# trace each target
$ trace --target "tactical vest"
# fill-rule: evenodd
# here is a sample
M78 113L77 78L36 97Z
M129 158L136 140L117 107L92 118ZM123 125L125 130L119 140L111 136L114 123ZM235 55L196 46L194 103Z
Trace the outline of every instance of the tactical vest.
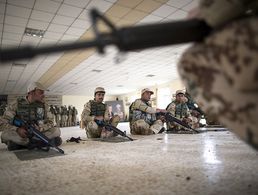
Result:
M147 123L150 125L151 125L155 122L156 118L156 115L155 114L151 114L146 112L144 112L138 109L134 109L134 103L136 102L134 102L130 105L129 110L129 121L132 122L137 120L142 119ZM148 106L151 106L146 102L142 102Z
M179 103L175 101L171 102L174 103L176 105L175 112L175 116L179 118L182 118L187 117L187 112L188 108L186 103Z
M18 99L18 104L16 113L18 117L28 122L28 121L32 121L38 123L43 122L46 116L44 103L40 102L37 102L29 103L26 99L22 98L23 99Z
M106 109L106 104L102 103L98 103L95 101L90 100L92 101L90 101L91 109L90 116L104 116Z

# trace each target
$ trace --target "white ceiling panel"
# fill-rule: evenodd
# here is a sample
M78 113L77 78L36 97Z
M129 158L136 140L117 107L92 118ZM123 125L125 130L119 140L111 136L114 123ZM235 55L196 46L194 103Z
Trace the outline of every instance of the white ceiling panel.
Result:
M29 8L33 8L35 0L8 0L8 4L19 6Z
M95 1L91 1L86 8L89 9L96 8L101 12L103 13L107 11L113 4L113 3L102 0L93 0Z
M4 19L4 15L2 14L0 14L0 23L3 23Z
M162 20L163 18L158 16L152 15L151 14L147 16L138 23L149 23L158 22Z
M25 30L25 27L15 26L17 25L11 25L5 24L4 28L4 32L8 32L20 34L23 34Z
M56 13L60 6L60 3L58 2L53 1L49 0L36 0L36 2L34 8L37 10L39 10L52 13Z
M87 29L82 29L71 27L66 31L65 35L66 34L71 35L81 36Z
M58 24L50 24L49 28L48 26L48 31L53 32L55 32L63 34L69 27L69 26L62 25Z
M18 17L10 16L6 15L5 18L5 22L6 24L20 26L25 27L28 21L28 19Z
M6 7L4 3L0 3L0 14L4 14L5 13L5 9Z
M92 24L88 21L80 19L76 19L72 25L72 27L81 28L85 30L87 30L91 25Z
M44 35L44 38L50 39L59 40L63 35L59 33L57 33L46 31Z
M185 6L182 7L182 9L186 11L190 11L198 6L199 2L199 0L193 0L193 1Z
M64 0L64 3L70 5L75 6L81 8L85 8L88 4L90 1L91 0L75 0L77 1L71 0Z
M152 14L158 16L162 17L166 17L171 14L177 10L178 9L167 5L162 5L162 6L153 12Z
M55 15L51 13L41 11L37 10L33 10L31 15L31 19L42 21L46 22L50 22L53 18Z
M167 3L168 5L173 6L177 8L180 8L192 2L194 0L169 0Z
M75 18L68 17L66 16L56 15L53 20L52 23L64 25L69 26L74 22Z
M31 9L18 6L13 5L9 5L7 4L6 10L6 14L9 15L19 17L25 18L29 18L30 15L32 10Z
M62 4L60 8L57 13L57 14L70 17L74 17L75 18L79 16L83 9L81 8L76 7L64 4Z
M188 12L181 10L177 10L177 11L167 17L168 19L175 20L185 19L187 16Z
M46 30L49 25L49 24L50 23L41 21L30 19L29 20L27 27L35 29Z
M8 32L4 32L3 35L3 39L13 40L16 41L20 41L23 35L21 34L16 34Z

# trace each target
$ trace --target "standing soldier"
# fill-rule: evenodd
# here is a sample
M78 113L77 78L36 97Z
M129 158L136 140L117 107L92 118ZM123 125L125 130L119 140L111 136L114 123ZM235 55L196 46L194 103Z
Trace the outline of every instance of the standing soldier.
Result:
M71 106L68 106L68 113L67 111L68 115L67 124L68 127L72 126L72 111L73 113Z
M156 114L159 113L164 113L167 111L163 109L154 108L153 109L149 103L150 99L150 98L153 93L150 89L146 88L141 91L141 99L136 99L131 105L129 109L129 116L130 128L131 134L145 135L149 135L162 132L166 129L164 129L162 120L158 119L157 118Z
M117 126L120 119L119 116L115 116L110 119L109 114L108 107L107 105L103 103L105 92L104 88L100 87L95 88L94 96L94 100L90 100L89 102L84 105L84 109L82 113L82 118L83 126L85 126L86 134L88 138L102 138L115 136L115 135L112 131L108 131L103 127L98 125L99 121L104 122L110 123L111 125L116 127Z
M50 112L52 116L50 117L53 118L54 122L55 127L56 126L55 113L55 109L53 105L50 105Z
M60 115L61 113L61 125L59 126L64 127L65 127L65 115L64 106L61 106Z
M198 126L198 121L196 117L191 116L189 109L186 103L186 101L187 101L185 96L183 90L177 90L176 93L176 99L173 101L168 105L166 110L171 113L171 115L181 120L189 125L193 128L199 127ZM178 126L180 125L173 123L175 122L167 122L167 127L168 131L176 131L176 132L182 129L184 127Z
M16 116L17 117L27 122L35 122L35 128L39 130L51 140L55 143L56 146L60 145L62 141L60 135L61 133L59 128L54 126L54 124L52 116L49 112L49 107L44 101L44 92L45 88L38 82L30 84L27 91L28 93L26 98L21 98L9 104L3 116L4 124L4 130L1 135L1 141L7 145L8 150L14 150L29 146L29 140L27 130L23 127L17 127L12 124L12 122ZM34 141L38 141L36 138Z
M76 121L78 112L76 108L74 107L73 106L72 113L72 125L74 126L78 125L76 123L78 122Z
M55 106L55 114L57 127L58 127L62 126L60 125L61 121L60 108L61 107Z

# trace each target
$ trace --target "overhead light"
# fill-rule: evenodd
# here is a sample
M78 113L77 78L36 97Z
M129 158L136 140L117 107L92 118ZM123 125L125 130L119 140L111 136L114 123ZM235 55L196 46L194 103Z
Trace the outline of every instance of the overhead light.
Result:
M148 74L148 75L145 76L147 77L152 77L156 76L152 74Z
M92 72L97 72L98 73L102 71L102 70L97 69L93 69Z
M26 28L24 32L24 35L36 37L42 38L44 36L45 32L46 31L38 29Z

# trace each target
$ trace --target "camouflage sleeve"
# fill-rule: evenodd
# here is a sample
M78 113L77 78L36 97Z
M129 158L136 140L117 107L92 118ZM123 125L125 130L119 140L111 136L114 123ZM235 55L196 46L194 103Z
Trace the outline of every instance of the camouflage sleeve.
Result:
M7 107L2 118L2 122L3 122L2 128L8 130L12 131L16 131L17 129L17 127L13 125L11 125L14 117L15 117L17 109L17 105L18 105L17 101L13 101L15 102L10 103Z
M133 109L137 109L147 113L153 114L156 113L156 109L149 106L144 103L139 99L135 101L133 105Z
M242 15L244 15L247 10L249 9L256 10L257 12L258 7L258 3L257 1L249 0L232 0L228 1L222 0L201 0L200 3L199 7L200 13L200 17L204 19L210 26L215 27L223 25L229 22L233 19L237 18Z
M48 104L45 103L44 105L45 109L45 116L46 116L44 120L43 124L39 124L40 131L46 131L54 127L54 116L51 112Z
M87 103L84 105L84 109L81 116L81 120L84 122L89 122L94 120L95 116L90 116L91 110L91 106L89 101L88 103Z
M170 103L167 108L166 110L170 113L171 113L172 116L175 116L176 106L174 103Z

